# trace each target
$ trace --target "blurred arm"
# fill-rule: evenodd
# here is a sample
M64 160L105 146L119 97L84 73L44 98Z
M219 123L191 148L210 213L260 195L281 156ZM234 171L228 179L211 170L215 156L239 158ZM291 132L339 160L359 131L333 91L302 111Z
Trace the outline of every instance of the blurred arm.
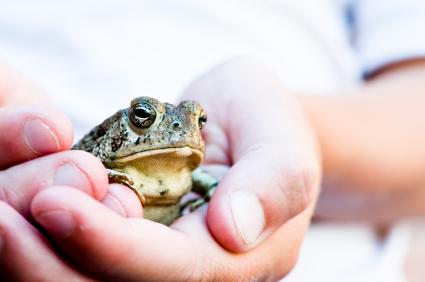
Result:
M323 166L324 174L323 191L317 212L319 217L343 219L349 218L370 220L379 222L392 220L405 215L425 214L425 60L413 60L391 65L377 72L363 87L351 91L345 95L320 97L314 96L299 96L308 116L319 137L323 158Z

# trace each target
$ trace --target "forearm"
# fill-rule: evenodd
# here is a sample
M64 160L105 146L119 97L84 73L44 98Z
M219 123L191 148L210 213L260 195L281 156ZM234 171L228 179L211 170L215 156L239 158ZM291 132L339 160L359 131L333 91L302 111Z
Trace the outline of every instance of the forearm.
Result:
M350 217L355 213L361 218L365 217L369 218L374 217L369 213L373 211L377 220L400 217L400 215L425 212L425 62L413 62L387 69L371 80L364 87L350 91L347 95L321 96L300 96L300 100L319 138L322 153L324 181L322 202L317 211L328 217L337 210L338 217ZM363 208L358 214L358 204Z

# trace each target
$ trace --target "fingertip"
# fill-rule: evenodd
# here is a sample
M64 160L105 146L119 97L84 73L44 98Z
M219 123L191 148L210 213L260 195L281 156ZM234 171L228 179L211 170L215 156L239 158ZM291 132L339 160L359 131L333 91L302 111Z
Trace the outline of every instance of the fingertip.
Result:
M30 206L31 212L35 219L37 219L39 215L46 211L55 210L59 208L64 208L66 207L63 202L63 199L72 201L75 197L71 194L67 193L67 190L74 189L66 186L53 186L42 190L35 195L32 200Z
M309 169L295 165L291 162L286 163L276 159L271 151L255 151L238 160L232 167L222 180L210 202L207 219L209 228L216 239L222 246L233 252L245 252L253 248L265 240L274 232L314 203L314 198L308 192L315 189L305 187L313 184L305 184L313 181L305 181L305 175Z
M59 145L59 150L66 150L70 149L73 143L74 136L73 127L71 122L69 118L62 112L51 107L46 107L46 114L47 122L50 127L54 133L58 137ZM41 108L40 111L44 111Z
M35 220L39 223L51 234L57 239L65 239L72 235L78 228L83 229L87 228L91 219L89 217L93 215L93 212L89 209L93 209L93 205L100 204L84 193L71 187L63 186L53 186L49 188L41 191L35 195L31 203L31 213ZM110 213L109 217L114 213Z
M105 196L108 190L108 182L109 182L107 173L101 161L97 158L91 154L84 151L74 150L71 152L73 156L72 160L76 165L86 176L90 184L92 191L91 195L98 200L102 200ZM66 184L65 182L60 184Z
M219 196L217 192L212 198L209 204L208 209L207 218L208 228L215 239L221 246L228 250L232 252L239 253L246 251L249 248L244 243L243 239L237 231L235 227L233 219L231 215L230 208L230 203L228 198L224 195L220 195Z
M101 216L97 214L93 217L98 219L98 220L107 218L110 222L115 213L103 207L100 202L95 200L83 192L68 186L59 185L57 186L52 186L37 193L33 198L30 206L33 217L37 220L47 213L59 211L65 211L74 215L79 224L84 224L87 216L91 216L97 212L101 211L106 213Z
M209 229L216 240L225 248L232 252L239 253L248 251L256 246L264 239L266 222L266 218L262 203L254 191L250 191L251 187L246 185L246 180L241 179L242 176L236 165L224 176L210 201L208 210L207 219Z
M110 184L108 187L108 191L105 197L102 202L106 206L120 215L128 218L132 217L139 218L143 217L143 209L139 199L135 193L129 188L125 186L118 184Z
M40 107L34 107L29 108L24 107L16 109L16 115L22 120L23 126L24 137L29 149L38 154L43 155L65 150L70 149L73 141L73 130L71 122L64 113L50 106ZM11 108L12 112L15 109Z
M101 161L89 153L81 151L70 150L45 156L19 164L0 172L0 200L4 200L25 217L29 215L32 198L40 191L52 187L63 186L72 187L73 189L82 191L91 197L99 201L103 199L108 189L108 178L107 173Z
M253 196L238 197L239 192L232 198L233 187L236 186L229 183L234 183L234 179L238 179L238 173L235 173L235 170L226 165L213 165L204 165L201 167L211 175L220 180L220 183L212 197L208 205L207 218L207 222L208 228L213 236L223 247L232 252L239 253L244 252L252 248L256 243L254 237L262 230L264 223L260 221L263 220L263 216L262 211L254 224L259 225L255 228L253 236L243 236L239 229L241 228L250 229L244 217L245 214L249 215L252 211L252 206L248 205L238 204L244 201L236 201L240 198L244 199L248 198L252 200ZM244 221L238 226L236 223L235 216L239 216ZM232 201L240 208L238 212L232 210Z
M74 150L70 151L67 151L52 155L43 157L37 160L46 160L47 163L53 160L53 165L55 172L53 179L50 183L55 186L64 186L76 188L85 192L97 200L102 200L105 196L108 189L108 175L101 161L90 153L78 150Z
M8 107L0 110L0 132L8 132L0 140L0 153L3 157L0 161L0 167L9 167L15 164L41 156L69 149L73 140L73 131L71 123L67 117L61 112L50 107Z
M180 272L186 270L188 265L193 265L194 255L190 253L190 246L187 237L161 224L142 219L124 219L115 213L78 190L67 187L58 187L41 191L33 200L31 208L34 218L41 225L60 248L82 268L96 274L104 275L106 273L116 280L136 281L143 280L156 280L161 281L166 277L178 277ZM141 270L140 265L146 266Z

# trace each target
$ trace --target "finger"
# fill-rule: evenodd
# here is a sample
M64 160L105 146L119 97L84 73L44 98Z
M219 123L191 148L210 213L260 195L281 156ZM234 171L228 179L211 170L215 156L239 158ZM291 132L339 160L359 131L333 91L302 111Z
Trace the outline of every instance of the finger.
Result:
M8 134L1 134L0 141L0 169L6 168L18 163L48 154L69 149L72 143L73 137L73 133L71 123L62 113L51 108L32 107L32 108L15 107L0 108L0 131Z
M202 269L201 274L210 276L202 277L204 281L279 281L291 271L297 262L303 237L309 225L314 208L314 204L312 204L305 210L296 216L287 223L278 228L265 242L249 251L242 254L237 254L226 252L214 239L208 229L206 220L207 212L207 207L203 206L192 213L177 220L171 227L184 233L193 241L198 243L202 247L204 251L209 250L211 245L217 248L216 252L210 252L206 255L212 266L205 262L199 267Z
M251 249L262 242L281 226L306 209L311 204L315 187L310 177L308 169L303 167L299 168L289 162L285 164L274 151L268 151L272 148L265 148L248 154L238 161L227 173L221 181L209 204L207 220L209 228L217 240L228 249L235 252L243 252Z
M102 200L107 190L108 180L106 172L101 162L91 154L81 151L66 151L38 158L10 168L0 172L0 200L5 201L20 213L26 217L29 215L30 202L34 195L39 191L53 185L67 185L78 189L90 195L96 199Z
M316 141L294 97L288 96L275 75L259 63L243 60L235 60L217 67L189 87L184 98L198 99L205 107L214 128L205 131L209 150L212 146L213 152L207 153L208 161L231 164L231 168L221 181L209 205L208 218L208 225L215 238L225 247L234 252L246 251L266 239L271 233L293 217L303 211L317 195L320 173ZM218 157L208 157L210 153ZM211 125L207 124L206 129Z
M57 187L41 191L32 201L32 212L37 221L47 230L52 237L79 265L99 275L101 280L116 281L264 281L274 281L286 274L295 264L303 235L311 217L312 208L296 217L289 223L281 228L266 242L246 254L236 255L227 252L217 244L208 231L205 219L206 210L204 206L195 212L178 220L171 229L163 225L143 219L124 219L84 194L74 189L63 187Z
M65 187L56 187L42 191L35 196L31 206L33 216L49 233L63 249L69 255L83 267L99 275L107 275L111 277L107 280L118 281L126 280L137 281L165 281L170 280L179 281L188 274L189 266L194 265L195 256L191 253L197 250L192 248L184 235L161 224L143 219L124 219L112 211L77 190Z
M106 206L118 214L125 218L129 218L134 217L139 218L143 218L143 209L139 199L133 191L127 187L119 184L110 184L107 192L102 202Z
M41 234L11 207L5 203L0 201L0 276L3 281L93 281L86 276L76 271L53 252L53 248Z

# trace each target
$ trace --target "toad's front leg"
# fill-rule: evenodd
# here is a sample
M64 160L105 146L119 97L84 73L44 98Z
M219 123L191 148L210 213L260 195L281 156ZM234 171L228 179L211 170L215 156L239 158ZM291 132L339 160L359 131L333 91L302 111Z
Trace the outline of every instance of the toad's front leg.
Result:
M205 204L208 203L211 198L217 187L219 182L218 178L215 177L205 170L198 168L192 172L192 183L193 181L192 191L196 193L201 196L200 198L191 200L183 204L182 209L183 210L188 207L190 211L193 211Z
M109 181L111 183L115 183L122 184L132 189L138 197L143 206L145 202L145 198L143 194L139 191L133 188L134 182L133 178L128 174L111 169L107 169Z

